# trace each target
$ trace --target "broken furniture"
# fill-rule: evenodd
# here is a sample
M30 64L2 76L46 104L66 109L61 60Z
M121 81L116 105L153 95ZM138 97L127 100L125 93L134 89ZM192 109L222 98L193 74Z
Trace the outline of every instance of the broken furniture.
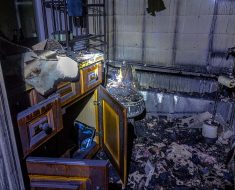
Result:
M108 162L103 160L93 160L91 159L101 147L107 154L111 162L116 169L124 186L127 181L127 113L126 108L122 105L107 91L100 85L102 82L102 59L96 62L85 62L80 65L80 80L77 82L64 82L59 84L55 92L51 95L46 97L41 95L34 89L28 89L27 93L30 98L31 107L18 113L17 118L18 127L22 146L23 157L26 161L27 169L31 187L36 189L45 188L52 188L59 189L63 188L72 189L108 189ZM96 135L94 139L95 145L85 157L76 157L77 145L77 140L74 136L74 121L78 121L96 129Z
M79 72L80 74L80 80L76 82L61 82L61 83L57 85L55 94L56 93L60 94L61 102L62 106L64 106L68 104L78 97L95 87L96 85L101 83L102 81L102 70L103 56L98 57L92 61L87 61L79 62L78 66L80 70ZM30 103L32 105L34 105L47 98L47 96L44 96L39 93L33 88L29 88L27 91L28 95L29 93Z
M119 71L119 74L113 80L109 80L108 84L107 84L106 88L110 94L116 98L127 110L127 114L128 122L129 123L134 127L134 132L136 136L135 122L135 119L143 113L145 109L145 103L143 95L138 92L136 88L136 85L135 80L133 74L133 68L131 65L127 65L124 61Z
M121 104L127 108L127 117L130 119L138 116L143 113L144 109L145 109L145 105L143 97L140 93L133 89L127 86L117 87L116 87L109 85L111 86L107 87L108 92L114 96Z

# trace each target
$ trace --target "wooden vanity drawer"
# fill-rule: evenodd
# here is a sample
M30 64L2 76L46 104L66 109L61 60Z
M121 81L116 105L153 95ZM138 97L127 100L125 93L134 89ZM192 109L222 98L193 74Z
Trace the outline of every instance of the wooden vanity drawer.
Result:
M58 95L54 95L36 105L25 110L17 115L17 119L19 130L22 146L24 157L26 156L35 149L49 139L59 132L63 127L62 122L62 117L60 103L60 98Z
M80 82L75 82L77 83L61 83L59 86L58 84L57 91L54 93L58 93L60 95L61 101L61 106L63 106L67 104L72 101L72 100L80 95L81 95L81 91Z
M64 106L72 101L76 98L80 96L81 94L81 88L80 81L76 82L62 82L58 85L56 91L55 90L54 94L59 94L61 101L60 99L61 106ZM34 89L32 89L29 93L30 105L32 106L37 104L43 100L44 100L48 97L45 97L41 95Z
M101 63L96 63L92 65L86 67L80 70L80 77L82 89L82 93L84 93L90 90L96 86L97 86L102 83L102 63L100 62Z
M31 190L42 189L53 189L53 190L57 189L72 190L70 189L83 190L93 190L97 189L104 190L108 190L108 162L104 160L99 160L95 161L89 160L63 159L65 158L48 158L30 157L26 159L26 163L30 182Z

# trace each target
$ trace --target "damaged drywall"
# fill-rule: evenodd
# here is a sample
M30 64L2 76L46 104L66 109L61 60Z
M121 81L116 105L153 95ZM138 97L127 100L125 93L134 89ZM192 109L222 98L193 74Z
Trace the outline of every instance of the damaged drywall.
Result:
M188 1L166 0L162 0L166 9L156 13L156 17L147 14L146 8L148 8L147 1L139 0L115 0L113 4L113 15L110 24L114 29L110 34L111 47L113 56L112 59L121 61L125 60L131 62L137 62L143 64L158 66L175 67L187 67L194 68L199 67L210 73L218 73L222 71L225 73L231 72L234 66L233 59L226 60L226 53L228 49L234 46L234 12L235 2L230 0L215 1L207 0L192 0Z

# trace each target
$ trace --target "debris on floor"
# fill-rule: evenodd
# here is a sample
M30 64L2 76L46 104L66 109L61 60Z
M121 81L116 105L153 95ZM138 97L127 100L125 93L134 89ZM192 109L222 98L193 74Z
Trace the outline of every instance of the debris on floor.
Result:
M201 129L197 128L174 127L180 124L178 119L169 121L165 116L160 116L148 119L144 119L136 122L137 137L134 141L133 145L128 182L126 189L144 190L171 189L203 189L233 189L234 183L234 177L231 171L228 170L226 166L226 157L230 148L225 142L230 137L229 132L225 132L218 138L224 140L218 140L213 144L206 144L202 136ZM114 180L113 176L111 173L112 183L120 183L119 179Z
M212 114L208 112L204 112L204 113L194 115L190 117L184 118L182 119L180 124L179 125L181 124L181 126L185 126L192 128L198 128L198 127L200 128L201 127L203 122L212 118ZM183 125L182 124L183 122Z

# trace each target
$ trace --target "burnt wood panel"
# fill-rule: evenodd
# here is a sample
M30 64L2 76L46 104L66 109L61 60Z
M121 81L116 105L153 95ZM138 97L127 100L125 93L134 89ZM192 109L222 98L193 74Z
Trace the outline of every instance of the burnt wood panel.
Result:
M86 183L88 189L90 183L91 185L91 189L93 190L97 189L106 190L108 189L108 162L103 160L78 160L74 159L54 158L49 158L29 157L26 161L28 173L32 184L37 176L46 179L51 179L52 183L54 177L54 182L59 179L63 181L64 179L64 185L66 185L66 178L67 180L67 185L71 183L68 182L75 180L82 182L82 184Z
M103 131L102 140L102 146L104 150L107 154L110 160L117 171L124 185L126 185L127 181L127 137L128 133L127 126L127 112L126 108L122 105L115 99L100 85L98 90L99 114L99 126L101 131Z
M73 100L81 95L81 88L80 81L72 83L63 83L59 85L58 85L57 89L55 93L58 93L60 95L61 101L61 105L62 107L66 105Z
M80 72L80 77L82 89L82 93L84 93L92 89L102 83L102 65L101 63L98 63L91 65L81 69Z
M92 190L91 187L92 187L91 182L88 178L69 177L48 176L36 175L29 175L30 181L31 190L74 190Z
M62 117L60 105L60 100L58 95L55 95L30 108L18 114L17 117L18 126L21 140L24 157L25 157L34 150L45 142L47 141L56 134L63 128Z
M76 82L61 82L61 83L57 85L56 91L53 93L56 94L56 93L60 95L60 99L61 105L62 107L66 105L81 95L81 86L80 81ZM33 90L28 91L31 106L35 105L46 99L47 97L40 95L35 89L31 89Z

